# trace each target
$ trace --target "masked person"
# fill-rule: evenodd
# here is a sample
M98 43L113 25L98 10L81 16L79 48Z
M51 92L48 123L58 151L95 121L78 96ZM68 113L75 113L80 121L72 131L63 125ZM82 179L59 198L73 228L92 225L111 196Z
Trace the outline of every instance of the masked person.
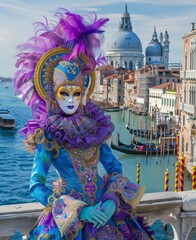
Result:
M56 15L58 19L57 23L52 26L47 23L37 23L38 29L35 35L26 43L19 46L20 52L17 56L16 66L18 69L14 77L15 92L21 95L24 102L32 108L33 119L28 121L24 128L19 131L24 136L27 149L34 154L34 160L30 182L30 194L38 201L46 207L35 226L29 235L29 239L75 239L79 240L84 239L141 239L150 239L152 234L149 227L143 223L143 219L137 215L134 209L142 195L142 189L122 175L122 167L119 161L115 158L106 142L111 135L114 128L109 116L105 116L102 110L90 101L90 96L95 86L95 75L94 70L99 66L107 64L101 48L101 41L103 33L102 27L107 23L108 19L98 19L95 13L90 13L83 16L61 9ZM53 183L53 190L45 185L48 172L51 166L55 168L59 176L58 180ZM100 161L107 173L101 178L98 173L98 165ZM38 34L42 26L42 33Z

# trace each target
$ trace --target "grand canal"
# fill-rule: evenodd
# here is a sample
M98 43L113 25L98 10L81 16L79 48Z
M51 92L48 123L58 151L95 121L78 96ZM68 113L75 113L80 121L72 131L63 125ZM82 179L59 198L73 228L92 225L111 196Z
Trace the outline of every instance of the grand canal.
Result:
M17 132L13 133L0 132L0 179L1 183L0 200L0 205L17 203L30 202L34 201L30 196L28 191L29 187L29 181L33 160L33 156L24 148L22 137ZM122 164L124 175L134 182L136 181L137 164L140 163L141 167L140 176L140 184L145 187L146 193L164 191L164 184L165 170L169 169L169 190L174 191L174 181L176 157L175 155L166 156L153 156L129 155L113 150L112 151ZM0 109L9 109L10 113L15 117L18 129L22 128L28 119L31 119L31 110L14 95L13 88L11 83L6 84L2 83L0 85ZM116 142L116 136L119 131L121 138L121 140L126 143L130 143L133 137L126 129L126 125L128 122L128 111L126 110L124 116L122 111L118 112L106 113L111 116L112 120L115 125L115 129L113 135L113 141ZM152 124L146 116L138 116L131 113L130 116L130 126L137 128L141 127L146 128ZM47 184L51 184L57 177L55 170L50 170ZM185 190L191 190L191 180L186 173L185 178ZM104 175L104 170L100 164L100 175Z

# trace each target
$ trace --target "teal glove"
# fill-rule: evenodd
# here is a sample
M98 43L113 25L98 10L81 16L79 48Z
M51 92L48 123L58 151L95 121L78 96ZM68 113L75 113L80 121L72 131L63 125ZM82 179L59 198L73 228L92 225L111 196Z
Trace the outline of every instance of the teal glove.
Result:
M101 202L96 205L94 206L83 207L79 216L80 219L83 220L87 221L91 223L93 223L93 225L94 227L98 225L104 225L105 222L107 218L106 214L101 211L100 208Z
M106 218L104 222L105 223L99 224L101 223L96 223L98 224L94 226L98 229L100 227L105 225L113 215L115 213L116 209L116 205L114 201L110 200L106 200L106 201L102 203L101 208L102 212L105 214Z

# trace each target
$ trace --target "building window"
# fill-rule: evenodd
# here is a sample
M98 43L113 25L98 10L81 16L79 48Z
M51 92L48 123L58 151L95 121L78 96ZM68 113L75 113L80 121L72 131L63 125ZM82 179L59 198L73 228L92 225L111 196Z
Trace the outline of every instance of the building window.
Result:
M187 68L187 52L185 55L185 69L184 69L186 72Z
M183 128L185 125L185 116L183 114Z
M160 78L160 84L162 84L162 78Z
M129 61L129 69L132 70L133 70L133 62L131 61Z
M188 143L186 143L186 153L188 150Z
M151 62L151 58L149 58L149 62Z
M186 103L186 89L184 89L184 103ZM186 86L185 85L185 87L186 87Z

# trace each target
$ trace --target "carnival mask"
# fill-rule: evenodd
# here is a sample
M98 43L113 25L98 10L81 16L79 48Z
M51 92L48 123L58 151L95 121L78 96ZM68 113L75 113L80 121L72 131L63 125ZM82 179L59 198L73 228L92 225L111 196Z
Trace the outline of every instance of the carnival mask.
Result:
M79 86L73 85L67 86L62 86L57 90L56 97L58 104L61 109L65 114L70 115L74 114L77 110L81 102L82 97L81 94L81 89Z

